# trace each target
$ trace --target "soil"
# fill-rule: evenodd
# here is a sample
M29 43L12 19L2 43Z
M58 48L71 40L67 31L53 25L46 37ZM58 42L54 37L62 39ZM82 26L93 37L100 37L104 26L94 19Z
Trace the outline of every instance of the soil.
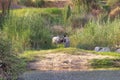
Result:
M57 70L55 71L59 70L58 71L62 70L73 71L82 70L80 71L84 70L88 70L92 68L91 67L89 61L93 59L98 59L109 58L113 58L109 56L98 55L90 53L84 53L77 55L68 54L64 53L50 53L48 54L42 55L42 56L40 55L36 56L36 60L32 61L28 63L28 68L31 70Z

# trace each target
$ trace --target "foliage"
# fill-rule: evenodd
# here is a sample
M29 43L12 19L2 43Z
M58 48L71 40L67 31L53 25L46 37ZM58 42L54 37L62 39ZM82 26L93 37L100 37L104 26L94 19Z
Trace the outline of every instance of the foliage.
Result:
M20 0L18 1L21 5L22 4L26 6L30 6L29 7L31 6L32 7L43 7L44 5L44 0Z
M5 23L3 25L3 32L5 36L3 37L10 40L12 45L12 49L16 52L20 52L23 51L28 44L30 32L30 26L27 24L25 24L30 22L26 19L28 18L24 16L22 17L18 17L14 15L11 14L5 21Z
M62 15L62 9L56 8L47 8L43 10L45 11L44 12L55 15Z
M87 49L94 49L95 46L101 46L116 47L114 46L120 43L119 40L120 42L119 38L120 40L119 36L120 37L119 35L118 35L120 31L119 27L120 23L119 24L119 19L116 19L116 20L112 22L108 21L108 22L104 24L100 24L99 22L95 22L93 21L88 23L85 28L77 32L70 37L73 38L74 38L74 36L76 36L75 39L75 41L72 39L73 41L71 42L79 42L75 44L77 45L76 46L80 48ZM71 44L72 46L72 43Z
M16 80L18 74L24 71L25 71L26 67L25 69L26 66L26 63L21 59L20 59L17 54L16 56L12 49L12 46L11 41L12 40L8 39L5 38L3 33L2 32L1 30L0 32L0 61L1 63L5 63L7 67L6 68L6 72L4 72L7 76L5 77L11 76L9 77L13 80ZM2 80L4 80L3 78Z
M115 5L115 4L120 2L120 0L113 0L115 1L111 0L107 0L107 4L111 6Z
M89 62L91 62L91 66L94 68L119 68L120 67L119 63L116 63L120 61L120 59L94 59Z
M71 11L70 5L67 5L64 10L65 10L64 13L64 17L65 23L71 15L72 12Z
M78 13L89 12L93 5L97 5L99 1L100 0L71 0L73 4L75 7L74 9L77 9L75 11Z
M29 48L36 49L46 49L52 47L51 42L51 26L56 25L63 23L62 20L62 16L61 18L62 12L62 10L55 8L49 8L47 9L28 9L16 10L11 13L8 18L5 19L5 23L1 26L3 26L3 32L5 36L4 37L11 40L12 44L12 49L16 52L21 52L27 49L31 49ZM32 11L34 12L31 12Z
M2 33L0 33L0 60L4 61L5 57L11 55L12 53L12 51L11 46L12 46L9 40L4 39Z
M31 25L30 23L31 27L31 32L30 39L33 43L32 44L33 48L39 49L42 48L50 48L51 44L51 41L50 34L51 36L49 28L49 24L47 24L46 19L44 19L41 15L37 14L31 17L31 19L35 21L31 21Z

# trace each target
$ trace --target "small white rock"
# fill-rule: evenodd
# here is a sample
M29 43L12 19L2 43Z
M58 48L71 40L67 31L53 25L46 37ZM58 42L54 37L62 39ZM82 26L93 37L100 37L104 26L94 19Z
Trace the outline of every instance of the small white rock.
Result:
M95 49L94 50L98 52L110 52L110 48L108 47L95 47Z

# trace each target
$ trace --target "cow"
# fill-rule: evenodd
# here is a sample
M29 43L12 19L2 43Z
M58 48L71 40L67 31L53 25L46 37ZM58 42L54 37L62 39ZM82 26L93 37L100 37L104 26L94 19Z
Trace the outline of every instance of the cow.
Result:
M64 44L64 47L69 47L70 46L70 42L69 38L65 35L62 37L58 36L54 36L52 39L52 43L55 45L62 44Z

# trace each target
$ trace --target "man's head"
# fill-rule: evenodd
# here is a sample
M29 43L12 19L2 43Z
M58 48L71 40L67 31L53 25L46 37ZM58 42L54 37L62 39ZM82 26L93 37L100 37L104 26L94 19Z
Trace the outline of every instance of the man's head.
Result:
M64 37L66 37L66 34L64 34Z

